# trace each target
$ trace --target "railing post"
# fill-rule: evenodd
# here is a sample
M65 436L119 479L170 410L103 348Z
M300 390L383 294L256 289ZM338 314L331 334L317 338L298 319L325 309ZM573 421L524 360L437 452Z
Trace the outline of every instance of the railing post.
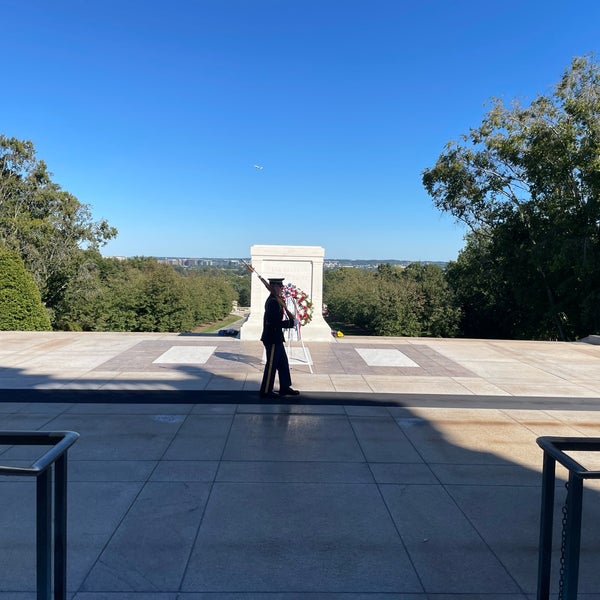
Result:
M549 600L552 551L553 519L553 513L555 486L555 469L556 461L546 452L544 452L543 463L542 489L539 546L537 600Z
M66 585L67 575L66 571L67 561L67 450L63 455L58 458L54 465L55 516L54 523L54 600L66 600Z
M583 487L583 480L570 471L569 478L569 487L567 496L566 535L565 560L563 596L563 600L577 600L579 566L581 533L582 511Z
M51 600L52 587L54 587L54 600L66 600L67 522L67 450L79 439L79 434L71 431L0 431L0 445L52 446L30 466L0 465L0 475L35 477L36 483L36 578L37 600ZM52 492L54 475L54 495ZM54 528L54 545L52 542Z
M567 497L562 509L561 550L559 588L559 600L577 600L581 545L581 533L583 505L583 485L585 479L600 480L600 470L588 470L570 452L600 452L600 437L591 438L542 436L537 438L537 442L544 452L541 517L540 522L540 539L537 600L549 600L552 539L555 466L557 462L568 471Z
M50 469L46 469L37 476L36 483L36 559L37 600L51 600L51 536L52 532L51 521L52 498L51 491L51 473Z

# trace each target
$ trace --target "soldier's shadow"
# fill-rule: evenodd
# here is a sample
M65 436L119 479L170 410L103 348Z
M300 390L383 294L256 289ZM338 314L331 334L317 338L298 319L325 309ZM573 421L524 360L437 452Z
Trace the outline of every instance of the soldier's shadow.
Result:
M213 354L214 357L222 360L245 364L262 368L262 366L264 363L261 359L251 355L239 353L219 351L215 351Z

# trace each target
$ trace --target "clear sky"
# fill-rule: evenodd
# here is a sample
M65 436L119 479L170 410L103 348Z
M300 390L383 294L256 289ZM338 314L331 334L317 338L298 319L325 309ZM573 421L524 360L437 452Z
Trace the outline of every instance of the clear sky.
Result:
M492 96L529 101L541 93L548 93L574 57L598 50L600 43L600 2L596 0L413 0L0 0L1 48L0 134L32 141L58 184L119 230L119 235L102 250L105 255L245 257L254 243L324 246L326 258L454 260L463 245L463 228L435 208L420 182L422 170L433 165L446 144L479 124Z

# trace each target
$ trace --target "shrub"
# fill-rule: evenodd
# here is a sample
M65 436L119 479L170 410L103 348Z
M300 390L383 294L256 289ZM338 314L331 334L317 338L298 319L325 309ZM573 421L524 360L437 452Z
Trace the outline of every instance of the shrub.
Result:
M0 330L51 330L50 320L41 300L41 296L32 276L25 268L24 263L19 255L0 246Z

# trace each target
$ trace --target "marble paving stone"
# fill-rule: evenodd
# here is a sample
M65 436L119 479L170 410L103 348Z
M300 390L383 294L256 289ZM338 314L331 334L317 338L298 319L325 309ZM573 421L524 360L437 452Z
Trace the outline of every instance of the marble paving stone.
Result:
M167 364L159 366L155 366L150 370L142 372L141 371L125 370L113 373L110 382L116 382L124 380L139 381L146 380L155 382L170 383L182 380L195 379L205 377L209 377L210 373L207 369L194 365L186 364L188 365L177 364L173 366Z
M383 418L379 417L351 417L350 421L366 460L370 462L396 462L421 463L422 459L404 433L398 426L394 419L390 417Z
M556 363L551 366L552 371L554 374L567 380L571 380L575 378L583 383L600 383L600 371L597 367L597 357L590 357L589 361L581 364L574 364ZM541 363L544 368L548 368L546 360Z
M521 591L500 562L442 486L428 485L380 485L381 491L425 590L430 593L476 593L483 594L494 593L499 589L513 593Z
M37 600L37 592L4 592L0 591L0 600ZM67 598L71 599L73 594L67 593Z
M178 596L177 593L160 593L142 592L144 593L134 592L126 593L120 592L116 593L108 592L78 592L73 598L73 600L177 600Z
M194 414L188 416L178 432L176 437L161 458L165 460L216 460L220 459L232 423L233 415L225 414Z
M509 396L510 394L508 391L483 379L475 377L453 377L454 381L462 386L472 394L490 396Z
M106 379L94 378L93 380L87 381L75 380L59 383L50 384L38 387L38 389L54 389L77 390L100 390L112 380L110 379Z
M4 401L5 398L10 397L9 393L5 391L1 392L3 400L0 404L0 415L5 414L10 414L22 412L29 408L31 404L26 402L20 403L16 402ZM43 412L42 410L37 412Z
M79 589L88 573L95 563L117 527L127 513L143 485L139 482L74 482L69 484L68 495L68 569L67 576L68 588L72 590Z
M357 375L337 374L335 375L331 375L330 378L336 392L346 392L359 393L364 392L368 393L373 391L364 379L362 375Z
M197 404L192 406L191 410L191 414L231 414L235 413L236 409L236 404Z
M518 380L542 384L554 384L559 385L565 381L562 378L554 375L542 369L534 367L525 363L514 360L512 361L460 361L463 365L476 375L482 377L498 382L503 381L508 383L512 381Z
M351 461L364 462L364 457L350 425L344 416L304 415L280 413L276 414L236 414L223 456L223 460L267 460L290 461Z
M522 427L512 427L509 422L492 424L479 422L474 418L470 422L442 422L438 420L431 423L418 417L397 418L398 423L424 460L431 463L452 464L510 464L509 456L527 461L536 460L535 434Z
M0 591L0 600L37 600L37 592L4 592ZM73 600L73 595L71 592L67 592L66 595L67 600Z
M311 405L289 404L244 404L237 407L237 414L284 414L288 415L293 414L318 415L345 415L344 407L340 405Z
M182 591L258 592L265 589L275 593L286 592L423 592L422 588L375 486L360 484L227 484L215 483L182 587Z
M248 593L244 592L238 593L216 593L206 592L202 593L180 593L176 600L430 600L425 593L417 594L393 593L356 593L348 592L338 593L316 592L296 592L268 593L268 595L263 592L259 593ZM496 599L492 598L489 600L512 600L508 596ZM513 600L519 600L514 596Z
M413 377L407 376L395 376L371 375L365 374L364 379L373 391L377 393L409 393L432 394L454 394L458 395L471 394L469 390L458 382L448 377L418 376Z
M356 352L360 355L368 366L401 367L418 367L420 366L397 349L362 348L355 348Z
M81 591L152 592L178 589L196 533L202 517L209 490L209 484L176 482L150 482L145 486L83 584Z
M504 390L513 396L557 397L594 398L598 398L598 392L590 387L574 383L556 382L552 381L542 382L517 381L492 378L490 378L490 382L494 385Z
M32 413L22 412L5 415L2 415L2 424L1 429L6 431L29 430L34 430L39 429L51 422L54 417L54 413L43 411Z
M162 382L159 380L133 380L128 374L124 374L122 378L118 376L113 380L99 387L103 391L118 390L143 391L169 391L174 389L174 384L167 382Z
M537 436L577 437L580 433L575 429L567 424L556 421L552 421L544 419L539 420L534 418L530 418L519 421L526 428Z
M2 385L3 390L8 390L12 389L16 390L27 389L43 389L45 385L53 381L51 376L27 373L23 373L19 375L15 375L11 377L3 378Z
M27 592L35 592L35 568L36 564L35 545L35 502L36 490L34 481L23 478L10 478L0 477L0 532L1 536L0 553L0 590L19 590ZM13 526L18 523L18 527Z
M167 414L172 415L185 415L191 412L193 405L185 404L165 404L123 403L77 403L70 406L66 412L73 414L106 414L104 415L125 414L134 415L138 414L153 415Z
M150 478L151 481L207 482L212 482L215 478L219 462L215 461L181 460L162 460L157 465Z
M535 593L537 585L537 552L539 532L540 488L531 486L477 486L453 485L447 487L448 492L491 549L502 562L522 589L528 593ZM560 522L560 513L557 506L555 518L556 523ZM599 583L596 577L596 590Z
M84 576L89 570L141 487L140 483L85 482L74 482L69 485L68 495L69 499L68 528L69 533L67 578L69 589L76 589L82 582ZM0 530L2 537L0 548L0 574L1 590L35 590L35 530L35 484L32 480L0 481L1 510L0 515Z
M313 360L309 348L305 346L304 348L296 346L292 346L291 348L287 348L287 352L290 366L295 365L313 365Z
M487 594L483 596L480 594L447 594L443 593L441 594L429 595L428 598L432 600L530 600L528 596L520 593L508 594ZM532 597L531 600L535 600Z
M242 391L250 391L258 393L261 385L262 375L258 375L250 372L246 378Z
M577 462L584 469L589 472L596 471L600 471L600 453L596 451L569 451L564 453ZM594 480L589 480L585 483L593 484Z
M545 411L548 415L553 416L562 422L578 430L582 427L595 427L600 429L600 411L592 410L555 411L548 407Z
M214 374L209 380L204 389L207 390L243 390L246 378L246 374L239 374L228 376Z
M327 462L319 461L305 462L295 461L291 462L271 461L221 461L216 480L220 482L281 483L287 482L300 483L373 483L374 479L366 463L348 462Z
M326 374L315 374L301 373L294 369L291 370L292 381L292 387L299 390L301 392L319 391L332 392L336 391L330 376ZM278 389L278 384L275 388Z
M383 463L371 462L369 465L377 483L412 484L438 484L439 482L429 466L422 463L417 464L405 463Z
M389 418L390 416L388 407L378 406L352 405L344 406L344 410L347 415L352 416L378 417Z
M199 376L194 378L190 378L182 380L175 380L169 384L169 388L174 391L186 391L195 390L202 391L206 390L209 382L211 378L208 374L203 376Z
M516 465L508 464L491 465L463 464L440 464L430 463L430 468L440 482L447 485L451 484L458 485L476 485L499 486L511 485L541 487L541 472Z
M435 427L437 423L451 423L455 422L459 424L466 423L503 423L512 424L513 422L508 412L500 408L463 408L459 406L448 403L448 405L437 408L418 406L411 407L410 410L411 415L426 421Z
M152 460L76 460L70 459L68 463L68 478L70 482L101 481L124 482L122 481L144 482L148 479L156 467L158 461Z
M77 431L81 436L69 452L69 456L74 459L127 460L155 460L161 458L181 426L181 422L177 420L156 420L152 414L100 414L92 415L66 413L55 418L43 428L47 430L56 430ZM107 432L110 432L110 443L107 443ZM183 415L175 415L183 419Z

